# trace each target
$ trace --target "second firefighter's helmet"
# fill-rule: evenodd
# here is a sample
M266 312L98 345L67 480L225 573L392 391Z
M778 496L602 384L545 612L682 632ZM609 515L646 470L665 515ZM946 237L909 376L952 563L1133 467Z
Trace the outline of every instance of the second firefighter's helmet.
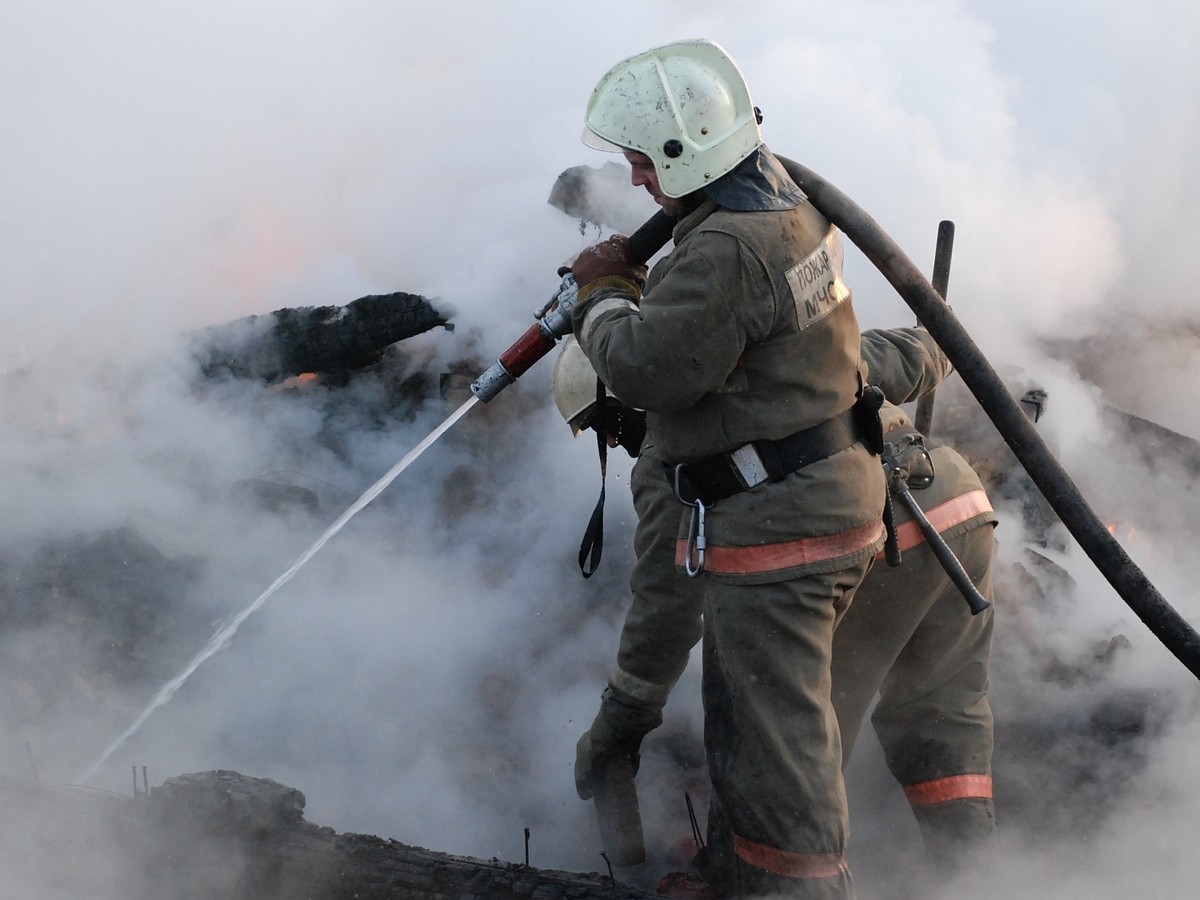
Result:
M698 190L732 170L762 144L758 114L741 71L722 47L706 38L676 42L640 53L616 64L597 84L588 104L583 142L604 150L633 150L647 155L654 164L663 194L676 199Z
M598 386L598 379L595 370L573 335L564 337L562 348L556 361L553 373L553 391L556 405L560 413L576 435L582 430L591 426L595 417ZM605 387L605 397L613 397L611 393Z

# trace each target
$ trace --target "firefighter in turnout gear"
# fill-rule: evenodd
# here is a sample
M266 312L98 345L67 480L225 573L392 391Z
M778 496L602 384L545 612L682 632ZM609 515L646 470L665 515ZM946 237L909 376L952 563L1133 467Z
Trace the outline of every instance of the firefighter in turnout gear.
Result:
M676 219L673 250L650 270L643 289L626 240L617 236L583 251L570 266L580 290L572 318L574 335L601 379L622 403L647 412L647 466L657 460L680 500L678 566L693 576L678 589L703 608L705 739L711 784L709 839L722 892L733 896L778 893L813 898L853 897L845 851L848 827L839 738L829 685L833 631L884 541L885 482L877 453L882 449L877 412L859 369L859 327L841 270L841 236L811 204L762 142L758 116L741 73L722 47L696 39L657 48L619 62L600 80L587 106L585 134L592 144L624 153L634 181ZM611 689L605 703L622 701Z
M914 526L901 516L900 545L907 549L901 579L880 562L868 574L834 637L832 693L839 723L849 737L842 757L846 759L867 705L886 679L883 709L894 707L898 724L880 733L891 759L910 761L907 772L892 766L914 805L931 852L941 861L954 859L991 833L990 769L991 723L985 693L991 630L991 609L973 619L942 568L909 531ZM593 726L580 741L576 770L581 795L586 795L607 755L626 752L636 757L642 738L661 722L660 712L703 631L701 603L674 565L678 504L665 471L649 446L634 464L631 482L638 524L635 536L636 561L631 578L632 602L623 626L617 663ZM923 328L867 331L862 335L862 358L871 378L896 403L907 402L935 387L949 371L948 363ZM941 510L934 518L959 550L967 551L965 532L987 537L977 553L966 553L965 565L989 597L990 530L974 527L995 520L975 476L953 451L938 447L934 458L949 461L944 482L934 493L919 492L923 506ZM554 388L559 407L575 432L605 422L596 412L596 375L585 359L568 342L555 368ZM889 404L885 421L895 426L891 436L912 432L902 412ZM929 649L916 635L923 631L947 643L928 659L913 658ZM908 591L886 618L872 611L898 589ZM722 861L705 858L704 874L719 883ZM965 485L968 503L948 503ZM763 772L764 781L782 791L784 785ZM957 728L939 723L943 717L963 723ZM924 620L945 613L945 625ZM592 403L576 403L588 395Z
M619 63L599 82L585 120L592 142L622 151L633 177L677 221L672 251L656 264L643 285L624 238L614 237L583 252L570 267L579 286L572 331L601 379L623 404L647 411L645 457L659 462L682 506L675 564L694 579L681 587L703 610L706 747L712 784L708 843L722 891L729 894L783 893L811 897L849 897L854 893L844 853L848 827L838 731L829 686L833 631L883 543L885 483L877 455L882 446L877 401L859 366L859 329L842 271L841 236L811 204L762 142L758 114L738 69L720 47L699 39L657 48ZM605 703L626 702L613 688ZM631 718L646 712L626 704Z

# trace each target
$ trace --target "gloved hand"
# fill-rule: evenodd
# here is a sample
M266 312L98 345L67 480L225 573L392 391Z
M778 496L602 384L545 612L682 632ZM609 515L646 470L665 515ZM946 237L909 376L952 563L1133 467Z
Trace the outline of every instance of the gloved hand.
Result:
M646 412L628 407L609 397L604 409L593 426L602 430L606 437L609 447L622 446L632 458L637 458L646 433Z
M570 267L577 283L581 289L590 282L603 277L615 277L628 279L636 284L639 290L643 287L647 276L647 266L632 261L628 237L623 235L614 235L608 239L585 249L577 256Z
M604 771L612 761L623 756L631 758L635 773L639 763L639 750L643 738L662 722L661 705L636 700L609 685L604 692L600 708L590 729L583 734L577 743L574 774L578 794L583 801L591 798L602 780Z

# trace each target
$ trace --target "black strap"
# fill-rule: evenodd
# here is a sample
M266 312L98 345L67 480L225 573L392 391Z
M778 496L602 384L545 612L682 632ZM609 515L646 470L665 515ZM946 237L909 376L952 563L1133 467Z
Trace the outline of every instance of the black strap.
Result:
M805 466L826 458L863 440L870 446L876 443L871 424L871 415L875 418L874 431L881 431L878 422L878 407L873 396L865 403L861 400L853 407L837 416L776 441L762 440L752 442L766 470L769 481L777 481ZM749 489L726 454L719 454L685 464L680 476L681 485L689 488L694 497L707 505ZM864 405L874 409L862 409Z
M607 437L603 414L606 403L606 390L602 381L597 377L596 416L593 417L593 429L596 433L601 475L601 488L599 498L590 518L579 551L578 562L583 578L589 578L596 570L602 557L603 541L603 520L607 459Z

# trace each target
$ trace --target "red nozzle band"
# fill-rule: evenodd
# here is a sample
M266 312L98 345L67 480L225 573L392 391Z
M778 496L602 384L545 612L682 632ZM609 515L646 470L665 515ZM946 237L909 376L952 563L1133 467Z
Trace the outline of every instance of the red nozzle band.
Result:
M539 322L532 326L498 358L506 370L515 378L520 376L555 346L555 340L545 334Z

